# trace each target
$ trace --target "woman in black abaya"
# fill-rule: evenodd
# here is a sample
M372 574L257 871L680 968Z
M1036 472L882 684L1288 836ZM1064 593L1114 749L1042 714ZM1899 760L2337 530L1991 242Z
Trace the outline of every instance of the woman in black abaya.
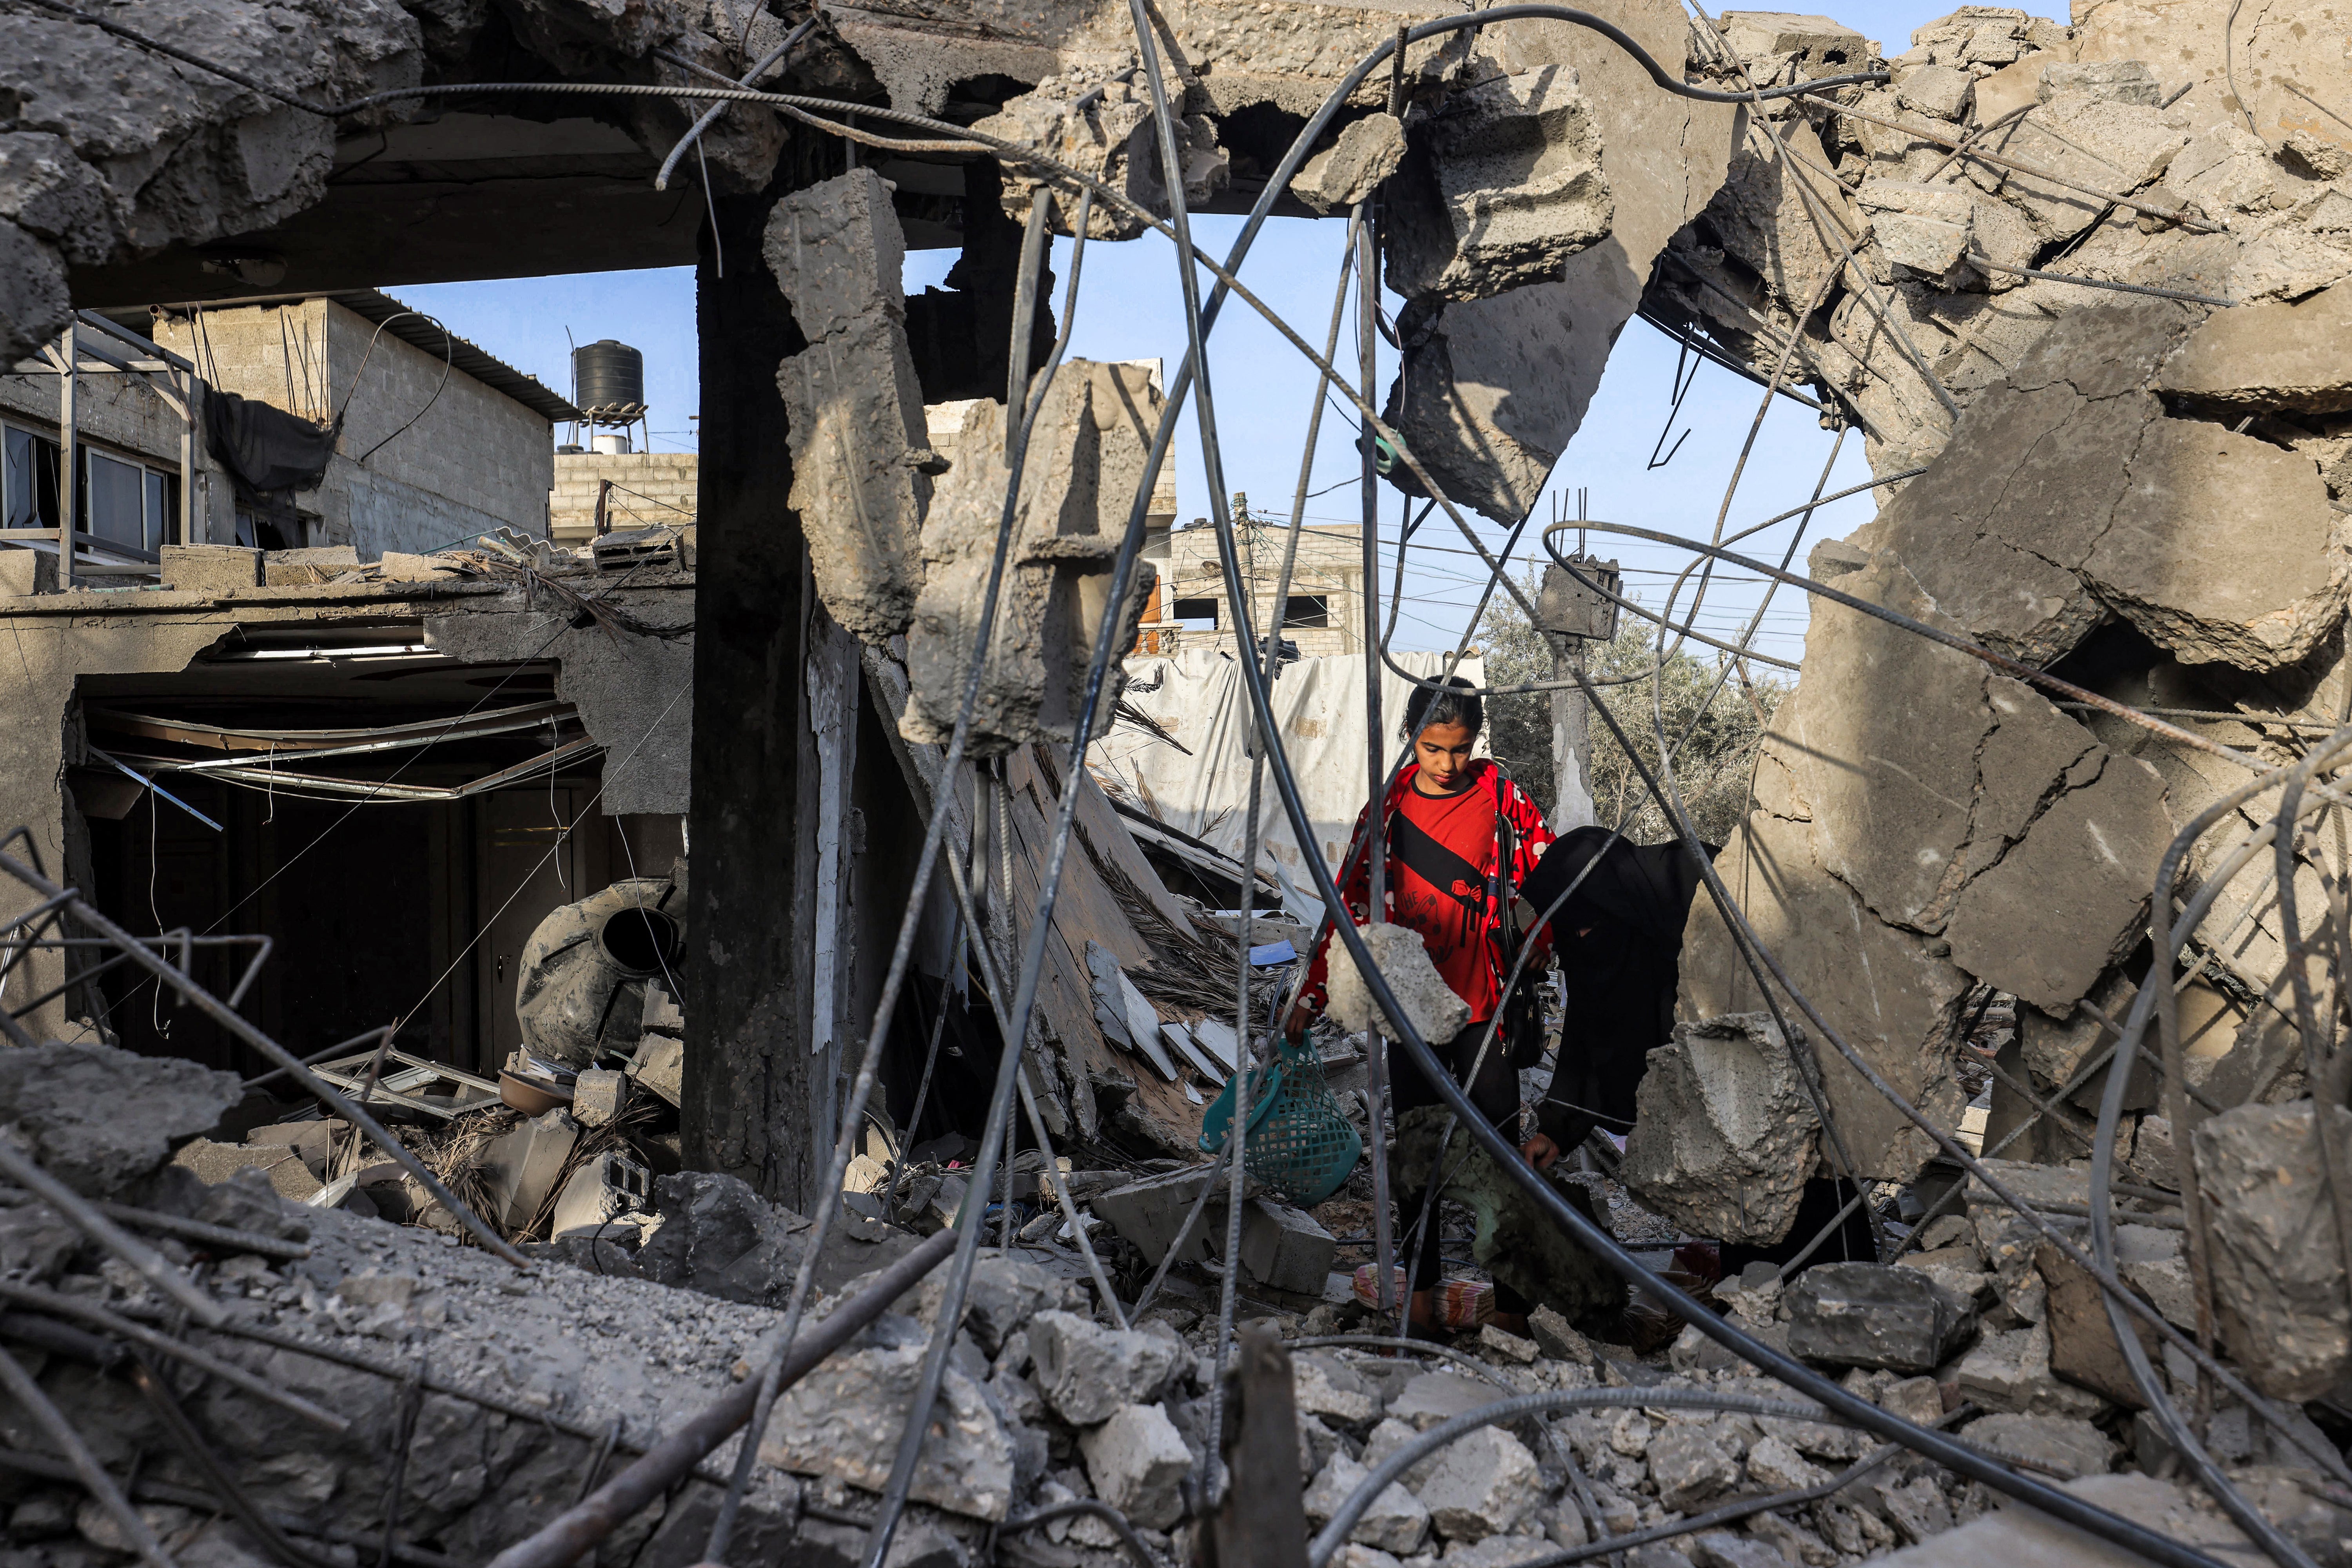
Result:
M1522 888L1522 899L1537 918L1547 911L1567 989L1564 1022L1553 1080L1538 1112L1540 1134L1559 1154L1575 1151L1596 1127L1622 1141L1632 1130L1648 1052L1671 1040L1685 923L1703 876L1682 843L1633 846L1598 826L1583 826L1559 837ZM1839 1181L1810 1181L1786 1241L1768 1247L1726 1246L1721 1258L1727 1274L1757 1260L1780 1262L1802 1247L1843 1205L1851 1190ZM1864 1212L1858 1211L1811 1260L1876 1260ZM1529 1146L1538 1165L1549 1165L1548 1152Z

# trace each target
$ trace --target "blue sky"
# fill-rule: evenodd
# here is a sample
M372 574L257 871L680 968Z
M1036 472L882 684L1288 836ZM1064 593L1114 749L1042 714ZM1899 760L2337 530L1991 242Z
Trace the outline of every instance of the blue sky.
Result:
M1636 319L1623 331L1588 417L1557 467L1539 519L1559 500L1572 514L1579 486L1589 494L1590 515L1706 539L1761 397L1759 387L1721 369L1700 365L1664 441L1691 431L1669 464L1647 466L1668 421L1678 348ZM654 447L693 451L698 398L693 277L689 269L659 270L394 288L393 293L561 392L569 391L568 343L614 336L645 351ZM1311 369L1268 325L1236 301L1211 338L1210 363L1228 488L1247 492L1255 509L1287 513L1315 382ZM1151 237L1087 247L1071 353L1092 359L1181 358L1185 332L1171 244ZM1243 279L1308 341L1319 344L1327 325L1345 226L1335 221L1273 220L1244 266ZM1408 563L1398 647L1444 649L1460 642L1484 576L1476 558L1442 517L1432 517ZM1742 473L1727 521L1732 530L1802 504L1819 479L1833 441L1805 407L1778 399ZM1356 521L1353 428L1328 412L1310 489L1341 486L1307 503L1309 521ZM1595 535L1595 552L1621 558L1633 590L1653 605L1688 555L1667 548ZM1829 8L1896 53L1912 28L1948 12L1950 4L1882 3ZM1696 624L1721 636L1745 624L1763 588L1738 573L1711 594ZM1802 652L1803 596L1782 589L1768 610L1758 648L1793 660ZM1188 408L1175 454L1181 520L1209 512L1198 434ZM1841 537L1871 515L1867 491L1817 513L1808 539ZM943 280L954 251L910 252L904 279L908 293ZM1858 434L1848 437L1825 488L1832 491L1868 479ZM1222 258L1240 226L1237 217L1202 217L1194 226L1200 246ZM1777 560L1793 524L1781 523L1748 543ZM1070 247L1056 243L1056 310ZM1473 518L1490 547L1499 548L1506 531ZM1514 560L1541 559L1532 527ZM1387 492L1382 513L1393 527L1401 498ZM1382 343L1382 390L1393 374L1392 356Z

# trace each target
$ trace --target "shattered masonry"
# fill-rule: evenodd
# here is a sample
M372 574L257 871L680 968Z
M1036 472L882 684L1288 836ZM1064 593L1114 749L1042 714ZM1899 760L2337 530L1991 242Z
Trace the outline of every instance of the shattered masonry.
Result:
M923 1568L1507 1568L1620 1550L1645 1568L2075 1560L2087 1549L2000 1489L2045 1484L2226 1562L2344 1564L2352 1541L2352 1047L2344 1044L2346 918L2326 739L2352 710L2352 99L2340 17L2309 0L2223 19L2182 4L2082 0L2066 21L1969 5L1915 32L1905 52L1826 17L1613 0L1602 11L1666 71L1726 100L1658 91L1623 48L1558 20L1464 29L1367 75L1284 192L1280 213L1378 205L1382 279L1403 301L1382 416L1449 500L1507 524L1536 504L1633 316L1857 432L1878 484L1872 521L1815 542L1806 579L1895 619L1816 595L1801 677L1755 757L1750 808L1715 862L1739 931L1707 894L1693 905L1671 1038L1656 1041L1622 1149L1590 1139L1553 1181L1559 1204L1641 1253L1637 1289L1434 1110L1367 1118L1371 987L1348 963L1293 1089L1438 1189L1450 1345L1395 1354L1278 1341L1385 1333L1367 1173L1317 1196L1250 1149L1249 1184L1202 1158L1208 1106L1263 1049L1310 931L1234 911L1259 875L1066 764L1067 742L1118 722L1170 733L1120 692L1081 712L1091 650L1133 648L1183 586L1150 561L1109 588L1169 390L1147 365L1063 359L1047 384L1014 482L1015 290L1038 300L1029 363L1044 364L1059 308L1016 231L1045 193L1052 230L1078 221L1067 179L948 138L959 128L1042 152L1151 213L1246 210L1293 132L1354 64L1442 12L1220 1L1143 7L1162 35L1173 175L1128 6L841 6L813 17L573 0L117 6L107 16L235 77L35 0L0 16L0 344L14 419L129 353L146 389L220 374L204 323L316 329L325 387L400 308L377 268L424 279L697 266L709 459L616 530L608 453L555 541L539 427L581 412L472 347L431 455L465 477L366 463L394 405L329 397L300 416L324 479L309 526L208 447L180 461L186 536L82 576L20 538L0 554L12 644L26 660L14 738L0 759L29 1035L0 1051L0 1568L550 1560L545 1532L700 1430L699 1461L662 1477L597 1535L593 1558L627 1568L864 1558ZM414 954L339 970L285 963L247 1008L289 1044L237 1034L186 945L167 957L97 923L142 807L209 776L286 807L405 791L440 846L341 867L337 919L432 861L436 968L459 943L450 823L552 843L529 918L476 934L478 987L332 1046L278 978L372 984ZM882 1035L884 1115L845 1110L923 823L945 830L904 1013L931 1026ZM887 1111L930 1092L940 1123L974 1129L1034 941L1036 1005L1015 1068L1022 1109L1001 1191L962 1130L918 1142ZM736 1437L806 1267L805 1342L834 1352L789 1376L732 1531L711 1547ZM1449 1037L1460 1004L1401 927L1366 929L1416 1034ZM739 102L681 142L711 80L753 80L838 105L861 142ZM414 778L333 762L356 748L479 748ZM378 91L499 81L576 86L313 111ZM437 342L411 326L387 349L389 386L423 392ZM950 1227L966 1213L989 1242L949 1323ZM1851 1174L1874 1258L1807 1204ZM961 245L948 287L908 299L909 246ZM1406 1456L1433 1428L1526 1394L1551 1402ZM2004 1468L1979 1481L1917 1429L1942 1426ZM946 752L968 689L980 768L951 775ZM315 1054L315 1081L261 1089L255 1065ZM1521 1336L1495 1322L1500 1289L1541 1301ZM93 957L154 982L150 1020ZM1821 1401L1895 1417L1908 1453ZM916 1433L903 1518L879 1500ZM1148 226L1098 198L1096 242ZM932 1345L946 1356L934 1407L916 1412Z

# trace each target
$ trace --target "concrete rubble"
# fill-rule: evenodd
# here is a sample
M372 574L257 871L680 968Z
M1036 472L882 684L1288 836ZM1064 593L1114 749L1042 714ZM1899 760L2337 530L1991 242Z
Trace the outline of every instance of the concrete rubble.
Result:
M1819 1125L1790 1051L1769 1014L1754 1013L1677 1025L1673 1041L1654 1050L1640 1087L1637 1121L1627 1142L1622 1174L1629 1190L1646 1205L1675 1220L1691 1233L1736 1242L1776 1240L1787 1232L1815 1161Z
M765 85L915 110L1026 144L1162 217L1254 195L1297 124L1367 50L1394 39L1396 68L1367 75L1282 194L1338 218L1377 199L1381 282L1403 300L1384 416L1455 504L1524 518L1580 424L1617 334L1634 315L1856 431L1877 483L1875 518L1842 540L1815 541L1803 674L1765 725L1750 800L1717 863L1754 937L1697 899L1685 928L1675 1023L1654 1043L1631 1137L1561 1151L1561 1200L1698 1300L1695 1323L1572 1241L1440 1108L1381 1125L1352 1036L1463 1026L1421 939L1401 925L1363 929L1407 1019L1383 1019L1350 961L1317 1032L1334 1114L1401 1192L1433 1189L1452 1336L1425 1362L1364 1340L1395 1332L1373 1257L1368 1170L1310 1198L1256 1163L1226 1187L1207 1105L1260 1043L1222 1022L1234 994L1234 925L1173 892L1063 743L1123 712L1116 659L1086 712L1092 649L1135 647L1147 609L1178 586L1133 561L1110 594L1155 431L1171 411L1147 363L1060 362L1025 407L1006 345L1013 233L1045 195L1056 234L1078 223L1064 176L1014 158L904 142L833 160L803 122L739 103L700 126L709 299L733 264L772 327L753 390L773 382L788 483L761 500L789 614L713 584L700 608L788 675L694 763L697 787L778 772L800 793L761 804L793 832L790 952L689 894L685 866L570 887L520 955L482 1073L381 1044L315 1060L320 1078L368 1103L395 1150L284 1086L104 1042L0 1048L0 1140L81 1199L0 1188L0 1343L25 1377L0 1405L0 1568L112 1568L153 1533L188 1567L488 1561L718 1401L746 1396L805 1264L811 1324L864 1322L778 1400L728 1562L858 1561L906 1429L922 1432L895 1568L1108 1568L1140 1542L1145 1567L1212 1562L1261 1477L1216 1466L1265 1393L1245 1364L1222 1384L1221 1307L1316 1347L1288 1367L1271 1437L1316 1528L1418 1436L1518 1393L1655 1391L1493 1422L1421 1458L1382 1489L1333 1558L1342 1568L1507 1568L1666 1526L1642 1568L2105 1561L2113 1555L1915 1453L1881 1446L1703 1331L1728 1325L1916 1426L1934 1426L2183 1542L2250 1549L2188 1476L2162 1404L2185 1411L2221 1475L2318 1564L2352 1563L2340 871L2315 834L2224 866L2228 833L2260 848L2268 806L2237 800L2185 850L2179 892L2210 897L2183 968L2154 972L2152 868L2248 773L2309 756L2352 707L2352 136L2340 26L2308 5L2219 26L2134 0L2080 0L2066 20L1964 6L1897 52L1829 16L1736 11L1694 23L1662 0L1607 9L1668 70L1725 91L1878 78L1737 105L1654 92L1608 40L1561 22L1514 22L1410 44L1388 12L1210 2L1162 8L1179 169L1166 176L1126 6L835 8L798 33L687 0L115 8L220 71L37 4L0 17L0 366L68 334L73 307L136 279L230 278L268 293L286 258L249 241L320 216L375 155L513 116L428 99L313 112L379 90L525 77L535 86L626 85L593 119L529 123L621 165L677 141L704 109L680 84L773 68ZM905 890L874 875L919 821L883 822L877 798L949 819L948 856L986 873L969 942L1011 964L1061 875L1001 1189L980 1181L965 1104L1006 1048L982 964L919 932L930 963L901 999L945 1065L928 1142L889 1122L887 1083L819 1242L816 1220L771 1197L820 1166L873 1003L873 908ZM162 545L151 585L195 600L291 605L411 586L417 636L455 660L512 665L529 629L450 606L478 591L515 595L593 667L597 637L685 642L693 623L652 627L572 585L602 571L689 567L689 527L363 556L356 546ZM702 1559L733 1450L718 1449L597 1548L605 1568L686 1568ZM954 1322L943 1268L867 1320L832 1316L959 1223L983 1229ZM1853 1222L1875 1258L1783 1262L1834 1172L1860 1184ZM685 751L614 756L607 816L676 815ZM43 780L95 773L82 708L26 752ZM966 255L910 322L904 251L965 236ZM2151 1030L2144 1061L2116 1056L2143 984L2171 986L2179 1026ZM88 1489L25 1379L142 1511ZM976 691L967 756L992 763L985 791L945 774L941 750ZM1243 1016L1276 1016L1299 947L1244 981ZM68 877L89 871L98 789L65 814ZM583 699L584 731L638 711L656 681ZM1803 1035L1748 951L1761 942L1811 1005ZM224 649L246 622L191 622L184 665ZM767 987L722 1027L704 1005L755 970ZM993 633L975 647L1000 526L1011 515ZM60 569L26 545L10 586L54 591ZM1117 241L1150 226L1096 203L1087 237ZM947 1364L935 1407L912 1408L938 1328ZM950 454L925 410L973 393ZM532 1265L518 1272L467 1235L473 1215ZM1970 1175L1886 1093L1982 1160ZM1683 1402L1687 1394L1782 1402L1776 1415ZM2242 1385L2215 1381L2183 1347L2207 1342ZM1029 368L1055 339L1045 276ZM740 826L751 804L722 798L695 820Z
M1084 704L1091 649L1106 616L1126 628L1120 646L1129 645L1156 578L1149 564L1138 563L1123 601L1109 600L1114 561L1163 403L1158 389L1139 366L1066 361L1035 412L1014 507L1014 531L990 643L983 658L970 748L973 755L992 755L1024 741L1068 737ZM923 583L905 646L913 694L900 728L910 741L945 743L961 710L999 525L1009 500L1011 429L1003 404L981 403L959 446L960 459L938 489L922 529ZM1097 724L1116 701L1124 677L1114 665L1100 689Z

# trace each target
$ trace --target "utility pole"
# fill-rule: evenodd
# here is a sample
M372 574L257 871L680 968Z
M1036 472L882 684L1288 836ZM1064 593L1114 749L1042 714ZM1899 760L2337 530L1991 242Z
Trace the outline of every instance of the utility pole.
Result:
M1547 566L1538 598L1538 627L1551 651L1553 680L1570 681L1572 671L1584 671L1589 644L1614 637L1618 605L1607 595L1622 594L1622 576L1617 561L1596 562L1587 553L1583 531L1580 529L1574 574L1556 563ZM1556 835L1596 820L1591 788L1590 712L1583 690L1570 687L1551 691L1555 796L1550 826ZM1578 519L1585 519L1586 490L1579 489Z

